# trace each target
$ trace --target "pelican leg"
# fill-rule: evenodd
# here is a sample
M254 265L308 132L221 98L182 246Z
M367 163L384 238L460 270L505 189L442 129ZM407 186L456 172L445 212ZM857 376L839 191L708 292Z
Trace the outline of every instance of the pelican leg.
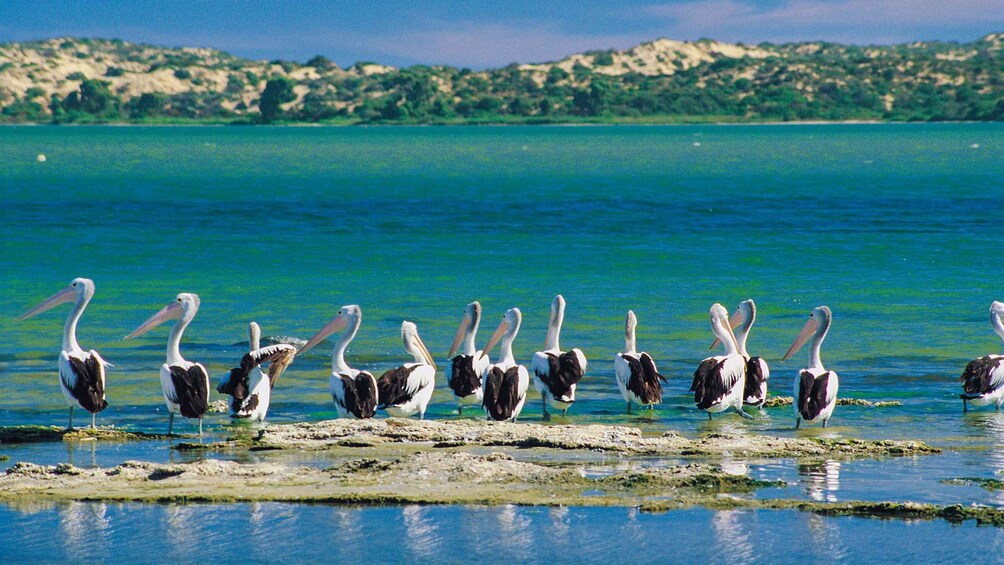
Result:
M94 413L92 413L92 417L91 428L92 430L96 429L96 414Z
M199 418L199 433L200 439L203 435L203 419L201 418Z
M796 417L796 424L795 428L796 430L799 429L801 421L801 419L800 417Z
M631 403L629 400L627 403L627 414L631 415Z
M419 416L420 414L420 420L424 420L424 411L420 411Z
M709 421L712 420L712 415L710 411L707 412L708 419Z
M69 422L67 430L73 430L73 418L74 406L70 404L69 409Z
M565 417L567 416L567 408L564 408L562 412L562 416Z
M173 426L174 414L173 412L169 412L169 423L168 436L172 436L173 434Z
M827 428L828 424L828 418L823 420L823 428Z
M650 411L654 411L654 404L650 404L648 407Z
M547 404L545 398L542 393L541 397L542 403L542 419L545 421L550 421L551 417L547 409Z
M737 410L740 416L741 416L746 419L754 419L753 416L747 413L740 407Z
M968 412L968 408L967 401L966 399L963 399L964 413L966 413Z
M462 406L460 405L459 404L457 408L458 412L458 416L462 416Z

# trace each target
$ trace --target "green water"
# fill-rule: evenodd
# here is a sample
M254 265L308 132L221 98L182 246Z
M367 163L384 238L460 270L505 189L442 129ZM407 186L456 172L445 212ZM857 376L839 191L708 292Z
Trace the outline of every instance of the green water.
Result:
M934 457L806 468L791 461L747 462L756 477L791 481L783 496L1004 504L978 488L941 485L939 478L999 475L1004 465L1004 417L988 409L962 416L957 378L969 359L1002 350L987 321L989 302L1003 298L1000 281L1000 196L1004 178L1004 126L993 124L639 127L277 128L200 127L0 127L0 185L4 206L0 228L0 336L0 424L65 424L66 410L56 379L56 359L67 305L21 323L13 319L79 276L94 278L98 292L80 323L79 340L116 365L108 372L108 407L98 424L159 432L167 425L158 376L168 329L160 328L132 342L121 339L181 291L199 293L203 306L183 339L182 354L206 365L215 379L234 364L245 349L247 322L257 320L267 336L311 337L344 303L362 306L363 326L347 355L350 365L379 372L406 360L398 332L402 319L414 321L433 354L442 361L466 304L477 298L485 308L481 345L505 308L520 306L525 322L513 349L524 364L543 344L550 298L561 292L568 301L562 345L584 349L591 366L565 423L627 423L655 431L762 433L835 437L916 438L965 450ZM841 396L903 402L899 408L836 407L831 428L793 431L790 408L770 409L750 423L726 414L709 423L687 396L691 375L711 342L707 309L716 300L731 308L752 296L760 314L749 347L772 364L771 391L786 395L806 353L779 363L812 306L827 304L835 315L822 360L841 375ZM613 380L613 356L623 345L623 318L629 307L639 315L638 346L652 353L669 380L664 404L653 413L627 416ZM325 345L299 357L275 387L269 421L322 420L336 415L327 388L330 350ZM128 458L184 460L161 441L80 448L59 444L0 447L14 461L111 465ZM456 418L454 406L441 376L428 417ZM227 417L217 413L206 420L210 434L226 434ZM531 399L522 417L539 420L539 400ZM319 454L295 459L297 464L330 464Z

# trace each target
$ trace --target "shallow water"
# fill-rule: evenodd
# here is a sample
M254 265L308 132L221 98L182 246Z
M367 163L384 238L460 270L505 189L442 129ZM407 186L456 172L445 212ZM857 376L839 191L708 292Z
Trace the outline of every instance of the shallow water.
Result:
M362 508L266 503L221 505L158 505L70 503L19 507L0 505L0 534L19 537L19 543L5 549L10 560L35 559L42 554L54 561L119 560L128 555L142 555L155 562L203 561L210 553L223 562L288 562L292 561L450 563L487 559L496 562L562 563L583 560L609 562L803 563L808 559L856 562L955 562L962 549L978 552L985 561L1000 562L1004 544L1004 531L976 526L971 522L955 526L942 521L889 521L859 518L827 518L795 511L714 511L695 509L652 515L625 508L561 507L397 506ZM928 543L934 539L951 539L951 543Z
M12 320L80 275L94 278L98 290L77 331L81 342L115 364L108 377L109 408L98 416L100 425L154 431L167 427L158 378L167 329L158 329L132 342L120 339L181 291L199 292L203 306L183 339L182 353L220 376L240 358L249 320L259 321L266 336L310 337L344 304L359 303L364 313L363 327L347 354L350 365L381 372L405 360L398 331L402 319L414 320L433 355L443 359L467 301L479 299L486 313L479 343L484 343L504 308L520 306L525 319L514 350L524 363L543 343L550 299L560 291L568 302L562 345L583 348L591 364L572 411L557 422L631 424L652 430L761 432L782 435L915 439L964 450L920 459L840 463L838 498L1004 502L978 488L940 485L939 478L997 476L1004 471L1004 416L987 409L962 416L957 378L968 359L1002 349L986 322L989 302L1002 298L993 262L1001 244L994 196L1004 180L1004 126L996 124L906 125L450 128L0 127L0 189L6 205L0 228L0 336L0 424L65 424L66 412L54 372L66 305L21 323ZM748 296L758 300L758 321L749 340L751 353L769 359L774 393L787 394L806 353L778 362L813 306L827 303L835 315L822 360L841 375L841 396L904 402L897 408L837 407L830 429L792 430L791 408L769 410L752 423L727 414L709 422L694 410L685 390L711 339L706 312L714 300L730 308ZM629 307L639 315L638 346L652 353L669 382L664 405L657 411L627 416L613 382L613 357L623 344L623 317ZM326 419L336 415L327 391L328 351L322 346L298 358L276 387L270 422ZM164 441L131 444L0 446L11 461L111 465L127 459L182 460ZM793 481L792 492L807 496L833 470L811 471L790 462L747 462L753 472ZM454 407L442 379L427 417L455 418ZM226 434L223 414L207 419L210 434ZM539 401L530 400L523 418L539 419ZM303 464L325 464L321 455Z

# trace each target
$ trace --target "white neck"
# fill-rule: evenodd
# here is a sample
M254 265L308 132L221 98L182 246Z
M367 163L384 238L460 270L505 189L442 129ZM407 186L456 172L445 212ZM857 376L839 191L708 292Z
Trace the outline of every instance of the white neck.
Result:
M354 338L361 324L361 318L355 317L350 324L341 334L333 349L332 356L332 368L334 372L339 373L347 372L351 370L345 361L344 354L348 345Z
M809 362L810 368L817 368L822 369L823 367L820 356L821 346L829 329L830 321L825 319L820 325L813 337L810 351Z
M476 342L476 335L479 327L480 319L480 315L476 319L472 319L466 332L463 342L463 354L468 355L473 355L477 353Z
M80 351L81 349L76 338L76 328L79 320L91 297L85 292L76 301L65 322L62 346L63 351Z
M406 347L406 351L413 356L413 362L420 364L428 364L423 354L420 349L415 342L414 338L409 339L408 346Z
M550 320L545 345L545 350L560 350L560 346L559 344L561 327L563 322L564 307L559 305L559 306L555 312L553 312Z
M1004 341L1004 324L999 317L995 312L991 311L990 316L991 325L995 333ZM64 349L65 347L65 337L64 339Z
M742 324L736 329L734 333L736 340L738 352L745 357L749 357L746 346L747 338L752 324L752 320L744 320Z
M499 365L510 366L515 365L514 354L513 356L512 345L515 338L515 332L509 332L501 338L499 359L497 363Z
M726 318L723 322L714 324L714 332L716 336L724 345L726 355L734 355L739 353L738 347L732 333L727 330L728 322Z
M168 339L166 354L166 361L168 365L179 363L185 361L180 352L180 343L183 333L194 317L194 311L191 315L187 314L183 314L173 326Z
M625 348L624 352L630 354L636 353L636 341L635 332L634 328L630 327L626 327L625 342Z
M251 351L255 351L260 349L260 328L256 325L251 325L249 331L249 346Z

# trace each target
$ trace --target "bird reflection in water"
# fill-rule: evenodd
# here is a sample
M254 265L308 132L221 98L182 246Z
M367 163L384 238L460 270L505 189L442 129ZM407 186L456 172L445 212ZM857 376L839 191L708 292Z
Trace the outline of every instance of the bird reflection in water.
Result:
M435 559L440 552L443 540L439 533L439 529L435 519L429 516L430 507L417 505L410 505L402 508L401 513L406 532L408 550L416 557L424 560Z
M835 502L839 499L836 494L840 487L840 465L838 461L827 460L825 461L802 464L798 464L798 474L805 478L805 491L811 500L818 502Z
M66 554L74 560L91 560L96 555L107 555L110 548L107 545L108 530L110 525L107 515L107 505L103 503L81 502L71 502L60 508L59 513L59 523Z
M750 533L748 525L744 523L744 518L748 518L752 515L749 511L734 510L725 510L715 512L712 518L712 525L717 542L717 548L723 557L727 556L728 561L749 562L754 558L754 547L752 543L753 539Z

